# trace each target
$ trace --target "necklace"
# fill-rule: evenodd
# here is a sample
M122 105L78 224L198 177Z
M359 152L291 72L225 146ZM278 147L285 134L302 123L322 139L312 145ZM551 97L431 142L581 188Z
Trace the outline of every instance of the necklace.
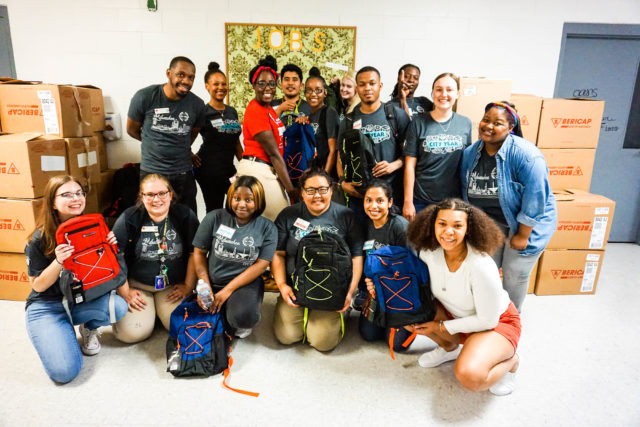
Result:
M465 259L469 251L465 248L463 252L454 260L450 264L447 260L446 255L443 251L443 254L447 268L450 273L456 273ZM447 290L446 281L446 274L442 281L442 285L441 290L446 291Z
M447 123L446 128L445 128L442 123L434 119L439 125L443 132L443 133L447 133L451 125L453 116L453 114L448 120L443 123Z

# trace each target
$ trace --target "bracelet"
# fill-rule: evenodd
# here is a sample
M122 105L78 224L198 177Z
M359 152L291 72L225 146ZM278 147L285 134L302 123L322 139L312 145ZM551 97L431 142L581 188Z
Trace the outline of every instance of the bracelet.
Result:
M55 259L55 260L58 264L62 266L64 264L58 260L56 256Z
M439 321L439 328L441 333L444 333L443 328L443 321L441 321L443 320Z

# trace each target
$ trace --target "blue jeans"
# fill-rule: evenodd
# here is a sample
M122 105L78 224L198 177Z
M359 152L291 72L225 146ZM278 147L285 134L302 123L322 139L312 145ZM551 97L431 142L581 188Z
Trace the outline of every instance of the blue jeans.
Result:
M74 379L80 372L82 365L82 354L77 340L75 331L63 306L61 301L35 301L29 305L26 311L26 326L29 337L37 352L48 376L54 381L60 383L67 383ZM97 299L74 307L71 311L74 325L84 324L86 328L93 330L110 324L109 313L109 293ZM125 300L115 294L115 312L117 321L127 313L128 306Z
M416 215L421 211L432 204L434 203L424 201L416 198L414 196L413 202L416 214Z
M509 242L514 233L509 233L508 237L503 246L497 249L493 256L493 258L498 268L502 268L503 282L503 287L508 293L511 300L520 313L528 289L531 272L535 264L541 256L542 252L534 255L521 255L518 250L511 248Z

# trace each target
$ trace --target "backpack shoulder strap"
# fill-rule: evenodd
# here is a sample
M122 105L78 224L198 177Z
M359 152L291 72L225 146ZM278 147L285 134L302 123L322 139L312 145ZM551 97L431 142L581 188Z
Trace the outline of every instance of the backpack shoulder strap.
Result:
M393 104L387 101L384 106L385 115L390 127L395 141L398 142L398 127L396 115L395 108Z

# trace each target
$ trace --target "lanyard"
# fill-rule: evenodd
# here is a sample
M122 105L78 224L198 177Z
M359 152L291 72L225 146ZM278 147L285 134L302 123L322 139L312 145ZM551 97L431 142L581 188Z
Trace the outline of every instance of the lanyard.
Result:
M165 264L167 252L166 234L168 221L168 215L164 222L164 227L161 240L158 231L154 232L156 241L158 248L157 252L160 265L160 275L166 275L168 269Z

